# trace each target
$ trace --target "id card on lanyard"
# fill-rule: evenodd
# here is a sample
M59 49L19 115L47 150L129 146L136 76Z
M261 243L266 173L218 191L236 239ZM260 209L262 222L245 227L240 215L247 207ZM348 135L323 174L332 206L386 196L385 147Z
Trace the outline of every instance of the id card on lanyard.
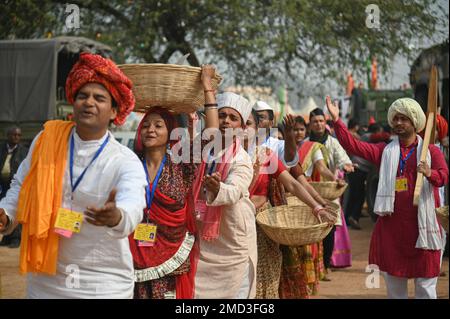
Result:
M408 189L408 184L407 179L404 175L404 170L406 165L406 161L410 158L415 149L415 145L406 155L403 154L401 150L400 151L400 160L399 164L400 166L400 176L396 178L395 189L396 192L400 192L407 191Z
M143 162L144 168L146 175L147 181L146 192L147 212L146 217L147 223L140 223L137 227L134 233L134 239L138 241L138 247L144 247L153 246L156 240L157 227L158 226L152 223L149 223L149 218L151 206L153 201L158 182L162 173L166 160L166 154L164 157L159 167L153 183L150 183L147 165L145 159Z
M73 233L80 233L83 220L83 213L60 207L57 213L57 217L54 226L54 231L59 234L67 238L71 237ZM87 170L98 157L105 147L108 142L110 137L109 134L105 140L101 145L94 155L92 159L74 183L73 180L74 152L74 137L72 133L70 143L70 152L69 156L71 191L71 206L73 199L73 194L83 178Z
M202 220L203 219L203 215L206 213L207 209L206 200L198 199L197 200L195 203L195 211L196 217L198 220ZM216 163L213 161L208 171L208 175L211 175L214 171ZM205 197L206 199L206 188L203 189ZM208 162L209 162L211 158L211 154L210 153Z

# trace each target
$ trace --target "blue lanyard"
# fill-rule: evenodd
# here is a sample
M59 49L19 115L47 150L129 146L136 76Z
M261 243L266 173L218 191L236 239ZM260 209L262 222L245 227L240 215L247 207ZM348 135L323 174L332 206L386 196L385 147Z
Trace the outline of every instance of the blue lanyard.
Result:
M151 182L150 184L149 177L146 161L144 160L143 162L147 180L146 192L146 196L148 212L149 212L154 198L154 196L157 186L159 180L164 166L166 161L166 155L164 155L164 157L160 165L154 180L152 184Z
M266 137L265 140L261 145L263 145L267 143L268 143L268 141L270 137L270 135Z
M215 163L216 165L215 161L213 161L211 167L209 168L208 175L211 175L215 168ZM208 162L209 163L212 156L211 153L212 155L212 149L209 155Z
M98 157L105 147L109 140L109 133L105 140L97 151L94 156L90 162L80 175L75 182L75 185L73 182L73 176L74 154L74 137L72 133L70 144L70 177L72 192L73 193L83 178L87 170L90 166Z
M407 157L403 158L403 155L400 149L400 173L401 177L403 175L403 171L405 167L406 163L407 159L408 160L415 149L415 145L409 152L406 156Z

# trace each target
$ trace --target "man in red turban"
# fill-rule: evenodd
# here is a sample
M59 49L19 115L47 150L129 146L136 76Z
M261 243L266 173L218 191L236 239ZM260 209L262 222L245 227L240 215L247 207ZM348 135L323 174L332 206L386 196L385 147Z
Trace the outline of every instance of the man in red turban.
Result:
M112 61L97 55L82 53L67 78L66 87L67 100L73 105L73 121L51 120L46 122L43 129L33 141L28 153L14 177L9 190L0 202L0 234L10 234L18 223L22 224L20 267L21 273L34 273L28 279L27 288L28 298L50 299L69 298L132 298L134 289L134 269L128 241L128 237L142 220L145 203L146 174L140 160L130 149L116 141L108 128L111 122L121 126L134 106L135 100L131 89L132 83ZM67 284L67 273L76 265L78 287Z
M445 118L439 114L438 113L436 120L436 125L437 135L438 139L441 144L445 144L443 142L446 137L448 137L448 124Z
M74 66L68 76L66 83L66 93L67 99L70 104L74 103L78 91L87 83L98 83L104 86L111 95L114 101L113 105L117 107L117 115L113 123L116 125L121 125L125 122L126 118L134 108L135 103L135 99L131 89L133 84L127 76L122 72L112 60L103 58L103 56L82 52L78 61Z

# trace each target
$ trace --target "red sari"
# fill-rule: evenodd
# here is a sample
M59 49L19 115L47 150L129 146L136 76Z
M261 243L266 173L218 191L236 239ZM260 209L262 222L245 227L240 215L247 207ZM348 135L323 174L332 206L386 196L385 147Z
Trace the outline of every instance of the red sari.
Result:
M283 264L279 290L281 299L307 299L312 295L318 295L319 280L323 278L324 274L323 255L323 246L321 242L297 247L289 246L280 246L283 256ZM298 148L299 162L299 167L293 175L297 175L301 174L309 168L312 164L313 153L320 148L320 144L316 142L306 141ZM313 169L313 178L320 180L320 174Z
M162 177L155 192L155 196L150 210L145 209L143 223L147 222L147 216L150 223L158 225L155 246L143 247L138 246L137 241L133 239L134 233L129 236L130 247L133 257L135 269L143 269L153 267L157 267L173 257L177 252L185 239L186 233L196 234L191 195L189 193L189 186L193 180L186 180L186 174L188 170L195 176L193 168L183 164L173 164L168 156L168 160L163 170ZM135 297L143 297L147 294L149 298L163 298L164 294L176 287L176 299L194 298L194 279L198 255L198 245L196 241L189 254L189 258L177 268L174 272L163 277L149 282L136 283ZM150 287L139 287L147 283Z

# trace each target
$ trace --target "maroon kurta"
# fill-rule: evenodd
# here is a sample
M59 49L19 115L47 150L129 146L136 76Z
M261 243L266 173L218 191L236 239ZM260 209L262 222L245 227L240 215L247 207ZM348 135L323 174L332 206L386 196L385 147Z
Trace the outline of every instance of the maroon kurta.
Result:
M440 270L440 250L427 250L415 248L418 235L418 208L413 206L413 200L415 184L417 173L417 151L414 151L406 163L404 170L408 183L408 191L395 192L394 213L390 216L379 217L374 229L371 240L369 256L369 263L378 265L379 269L395 276L409 278L429 278L438 277ZM355 139L347 129L342 121L338 120L334 126L337 138L343 147L348 153L362 157L380 167L383 150L387 144L385 143L371 144ZM437 147L430 145L429 149L431 156L431 165L432 173L428 180L433 187L436 206L439 202L438 188L448 183L449 172L444 157ZM402 153L407 153L412 147L417 146L417 142L407 147L400 145ZM401 176L398 168L397 176Z

